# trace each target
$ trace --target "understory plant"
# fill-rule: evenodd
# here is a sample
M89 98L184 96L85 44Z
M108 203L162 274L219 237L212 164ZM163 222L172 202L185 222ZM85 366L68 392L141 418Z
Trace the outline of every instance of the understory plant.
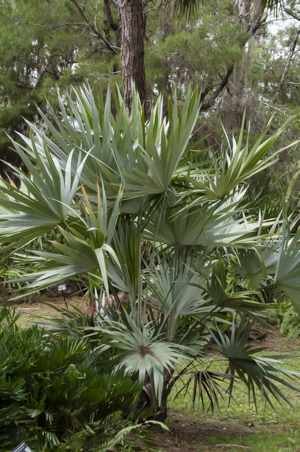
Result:
M284 303L284 307L281 308L278 316L280 324L280 333L288 336L286 337L295 339L295 338L299 337L300 333L300 323L299 310L298 313L290 303Z
M120 444L123 434L135 428L133 423L122 418L122 412L133 404L139 389L139 382L134 382L129 374L124 375L124 370L120 369L111 373L107 357L91 347L86 338L59 338L36 326L21 328L17 325L18 315L14 310L0 306L0 357L1 361L0 378L0 451L10 451L24 440L35 451L77 451L86 450L97 451L117 435Z
M278 384L299 389L290 379L300 375L280 368L280 362L284 357L262 358L262 349L252 349L247 343L247 334L253 320L266 325L264 317L275 304L265 302L264 292L275 289L285 294L296 309L300 309L300 246L297 234L291 235L289 221L283 213L276 218L268 217L251 202L247 195L251 178L273 164L282 149L276 148L276 139L285 132L284 126L272 134L270 122L253 147L249 148L243 122L238 139L227 137L218 152L202 148L202 141L193 142L193 130L199 114L199 97L197 89L186 91L185 100L169 99L167 117L163 116L163 98L159 95L147 122L138 95L134 95L131 113L128 117L120 92L115 94L107 91L105 101L101 92L96 101L89 87L59 97L60 111L58 115L48 104L48 116L39 111L46 127L43 131L29 122L30 138L23 136L24 145L13 143L27 169L26 173L17 168L10 167L20 184L20 188L3 181L1 188L0 242L3 250L23 263L28 274L13 280L31 293L79 275L87 278L94 295L97 312L93 325L84 325L66 310L64 320L55 323L57 333L87 339L99 350L109 350L114 373L125 368L143 387L137 407L150 407L154 416L164 419L167 414L167 402L171 389L189 371L195 383L194 398L205 393L213 407L220 392L215 389L221 376L207 370L202 362L207 339L213 336L228 364L226 375L231 394L237 379L245 383L256 404L255 387L259 390L264 402L271 402L272 397L287 401ZM31 244L47 233L58 238L50 241L48 249L32 249ZM180 372L177 365L183 358L187 364ZM120 302L120 293L125 294L125 301ZM289 143L284 149L290 148L298 143Z

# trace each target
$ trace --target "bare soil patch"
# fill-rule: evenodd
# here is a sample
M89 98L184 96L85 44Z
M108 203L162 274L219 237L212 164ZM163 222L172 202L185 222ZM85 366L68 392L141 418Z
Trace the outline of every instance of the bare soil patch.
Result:
M194 452L199 451L199 446L204 446L206 451L221 450L224 445L223 438L226 434L226 439L230 444L226 448L231 447L237 437L242 436L243 437L257 433L255 429L238 425L233 422L221 422L216 418L211 417L209 422L200 422L197 420L192 421L185 416L179 413L172 413L169 419L170 423L169 427L169 431L157 428L155 435L156 442L161 450L165 452L177 451L188 452ZM220 444L209 445L211 438L220 438ZM239 449L250 450L248 446L241 447L237 445Z

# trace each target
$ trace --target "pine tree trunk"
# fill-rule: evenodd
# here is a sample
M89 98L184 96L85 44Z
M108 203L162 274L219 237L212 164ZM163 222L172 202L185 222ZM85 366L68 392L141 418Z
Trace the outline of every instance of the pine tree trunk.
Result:
M143 104L146 98L146 85L145 76L144 51L145 17L143 11L143 4L141 0L119 0L117 3L121 27L121 37L122 35L121 53L123 85L125 104L128 114L131 112L132 96L132 82L134 82L142 103Z

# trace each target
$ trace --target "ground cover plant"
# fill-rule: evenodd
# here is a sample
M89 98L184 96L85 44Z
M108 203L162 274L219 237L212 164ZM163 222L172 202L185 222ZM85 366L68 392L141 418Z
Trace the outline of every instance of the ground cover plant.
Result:
M97 314L92 323L83 323L81 314L62 309L64 320L54 322L57 334L88 340L96 350L110 353L110 363L114 372L123 367L131 375L135 375L142 388L137 398L137 407L151 409L155 419L166 419L169 396L174 386L187 371L193 370L194 396L213 408L223 390L222 379L226 379L231 395L238 379L246 385L249 398L257 404L256 387L265 404L273 404L272 399L288 401L281 389L281 384L298 392L297 373L283 368L281 361L290 355L261 356L262 348L251 348L247 341L252 322L256 321L268 326L263 317L276 305L264 302L266 292L274 289L288 297L297 310L300 305L300 279L298 234L291 235L289 221L283 213L276 218L266 217L263 211L248 202L247 192L251 178L271 165L283 149L276 148L276 139L285 132L284 127L271 135L269 124L251 149L243 125L237 141L224 135L223 147L215 154L193 142L193 130L199 113L200 101L197 90L186 92L184 101L177 99L176 94L168 102L168 116L163 118L163 97L159 97L151 112L150 118L147 122L138 95L134 95L131 115L127 115L123 99L119 93L113 95L115 114L112 114L111 93L107 92L105 102L101 93L96 101L89 87L59 97L60 111L59 116L48 106L49 116L40 113L47 126L47 133L28 123L32 131L31 138L23 137L24 145L14 144L29 173L12 167L20 185L1 182L0 238L2 249L26 269L25 274L9 282L21 285L30 294L62 281L83 275L95 300ZM221 373L203 368L201 358L206 355L204 345L212 337L227 362L227 367ZM46 249L37 239L52 234ZM180 372L175 368L183 358L187 363ZM120 302L119 291L125 293L125 301ZM297 143L289 143L285 148L291 148Z
M280 324L280 332L286 335L291 338L295 338L299 337L300 331L300 321L299 314L290 303L284 303L278 314L278 321Z

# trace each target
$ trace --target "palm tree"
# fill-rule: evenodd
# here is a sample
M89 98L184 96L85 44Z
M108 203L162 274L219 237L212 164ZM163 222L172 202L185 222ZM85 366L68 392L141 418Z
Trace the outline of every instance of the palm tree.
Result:
M228 370L223 376L229 379L231 392L237 375L248 387L249 394L259 388L264 399L271 403L270 396L286 399L276 384L281 383L297 389L282 378L297 374L279 368L279 358L255 357L263 349L252 349L247 343L251 321L257 321L267 325L263 318L275 305L263 303L264 290L274 287L285 294L298 310L300 306L300 246L297 235L291 239L288 222L285 218L269 219L245 203L250 177L272 165L281 150L273 146L284 127L271 136L270 122L251 150L242 128L238 140L227 140L217 156L208 149L201 149L201 142L191 144L194 126L198 117L200 100L197 90L188 90L184 104L179 107L175 91L173 102L168 101L168 119L163 117L163 97L159 97L146 123L139 95L134 91L131 115L127 115L125 102L119 93L113 96L117 113L115 117L111 114L111 93L107 92L106 101L100 96L97 104L88 86L59 98L60 110L59 117L48 105L53 123L40 111L50 134L46 134L30 123L33 139L23 137L24 145L13 143L28 170L28 175L12 167L20 182L20 188L2 181L0 201L0 240L2 248L23 264L28 274L16 280L29 294L78 275L86 275L98 305L98 313L93 327L79 328L69 312L64 311L66 321L55 326L65 333L87 335L105 350L112 350L110 357L116 368L123 367L135 373L144 386L142 400L154 408L154 412L166 416L168 395L181 375L176 369L176 363L185 357L189 364L182 372L192 370L190 380L196 381L202 398L205 390L213 406L222 387L218 384L221 375L199 367L198 359L205 354L203 347L208 337L214 337L222 353L228 360ZM38 238L50 234L53 238L46 252L39 244ZM126 294L127 303L122 306L118 294L119 290ZM226 325L232 329L229 337L223 332ZM109 294L114 301L107 302Z

